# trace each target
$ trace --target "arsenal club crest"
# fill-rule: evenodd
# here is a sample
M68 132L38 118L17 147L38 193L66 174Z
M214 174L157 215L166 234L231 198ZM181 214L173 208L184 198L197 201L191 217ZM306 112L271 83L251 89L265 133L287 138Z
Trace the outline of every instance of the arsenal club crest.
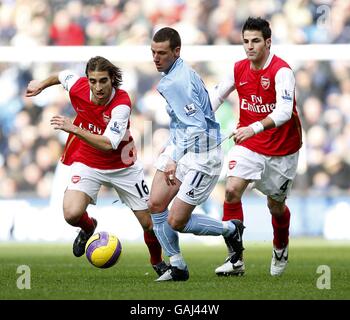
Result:
M111 118L111 117L107 115L104 113L103 114L103 119L106 124L108 124Z
M71 181L75 184L79 182L81 179L81 177L77 175L75 175L71 177Z
M231 160L229 163L229 169L231 170L235 167L237 162L235 160Z
M269 88L270 84L270 79L266 77L262 76L261 79L261 84L264 90L267 90Z

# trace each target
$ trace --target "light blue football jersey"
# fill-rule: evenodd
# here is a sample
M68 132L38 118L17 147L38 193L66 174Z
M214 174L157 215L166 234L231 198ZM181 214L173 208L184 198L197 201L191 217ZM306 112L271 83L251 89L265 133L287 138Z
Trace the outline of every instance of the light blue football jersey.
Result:
M178 58L167 73L163 73L163 76L157 87L158 92L163 96L167 103L167 111L170 117L170 143L174 146L171 158L177 162L188 152L199 153L206 153L210 150L214 150L221 142L220 124L216 121L207 90L200 76L180 58Z

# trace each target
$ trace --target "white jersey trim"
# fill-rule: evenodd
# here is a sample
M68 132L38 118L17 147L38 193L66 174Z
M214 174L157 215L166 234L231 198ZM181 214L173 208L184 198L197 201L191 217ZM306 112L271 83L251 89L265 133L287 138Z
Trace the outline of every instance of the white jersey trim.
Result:
M69 92L73 85L78 81L80 77L77 74L70 70L64 70L60 72L59 71L58 78L59 80L65 90Z
M267 68L270 64L274 55L272 52L270 52L268 57L263 67L263 70Z
M119 105L113 109L111 113L111 118L107 126L103 135L107 137L110 141L113 149L116 150L124 137L126 132L130 114L130 107L126 105Z
M218 111L217 110L224 101L230 94L232 92L235 90L235 85L234 72L232 72L226 76L221 82L216 85L213 89L209 90L209 96L212 106L214 112Z
M290 119L292 115L294 102L295 82L293 71L287 67L283 67L276 72L275 79L276 102L276 106L272 113L268 116L275 122L276 127L280 126Z

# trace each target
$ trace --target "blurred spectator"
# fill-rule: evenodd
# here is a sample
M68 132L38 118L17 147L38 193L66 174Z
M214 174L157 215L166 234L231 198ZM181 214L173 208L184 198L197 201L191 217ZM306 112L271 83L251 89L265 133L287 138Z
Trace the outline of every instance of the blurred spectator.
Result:
M315 96L308 96L302 105L302 110L301 115L303 128L306 130L310 129L310 128L318 123L322 118L323 108L320 99Z
M50 44L54 45L63 46L85 45L84 33L83 28L78 24L72 21L72 18L67 10L62 9L55 13L53 22L50 28Z
M324 164L325 172L329 175L330 179L330 184L333 188L346 190L350 190L350 179L349 181L350 173L350 165L345 162L337 153L331 153L326 156Z

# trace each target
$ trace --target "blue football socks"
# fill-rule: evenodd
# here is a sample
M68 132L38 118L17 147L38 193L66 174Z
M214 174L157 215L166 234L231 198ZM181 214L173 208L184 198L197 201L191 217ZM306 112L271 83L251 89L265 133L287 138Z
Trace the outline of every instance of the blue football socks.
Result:
M170 257L180 253L178 234L177 231L173 230L167 221L168 213L167 208L164 212L152 214L151 215L153 223L153 229L166 255Z
M196 235L210 235L217 236L222 235L225 237L234 232L235 230L235 225L232 223L223 222L205 215L201 214L192 214L188 222L182 231L184 233L192 233Z

